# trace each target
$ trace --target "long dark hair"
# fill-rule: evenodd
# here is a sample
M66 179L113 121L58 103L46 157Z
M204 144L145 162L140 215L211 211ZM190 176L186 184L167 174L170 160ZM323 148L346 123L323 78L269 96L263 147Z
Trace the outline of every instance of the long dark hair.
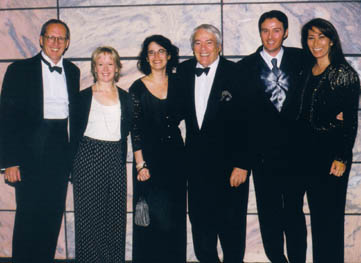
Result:
M326 37L330 39L333 44L330 48L329 57L330 63L333 65L337 65L343 63L348 64L343 53L339 36L335 27L328 21L324 19L320 18L315 18L306 23L302 28L301 35L301 40L302 46L307 55L310 62L315 64L316 60L311 53L307 44L308 32L310 30L314 27L321 31Z
M142 49L139 55L139 60L138 58L137 66L140 71L146 75L150 74L151 73L151 69L148 61L147 62L148 51L148 47L151 42L154 42L163 47L167 51L167 55L170 55L170 59L167 63L166 70L167 74L170 74L174 68L178 65L179 61L179 48L174 45L173 45L169 39L161 35L151 35L145 39L142 45Z

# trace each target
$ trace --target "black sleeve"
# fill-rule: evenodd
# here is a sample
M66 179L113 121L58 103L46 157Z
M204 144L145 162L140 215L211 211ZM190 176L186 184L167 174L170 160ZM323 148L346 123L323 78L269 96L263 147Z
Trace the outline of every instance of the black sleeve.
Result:
M13 64L8 67L3 81L0 105L0 112L2 135L1 144L2 154L2 160L1 165L5 168L13 166L20 165L22 149L24 135L22 135L23 128L22 127L23 123L22 120L24 113L24 108L26 104L26 99L21 91L22 85L20 82L21 78L18 73L19 71Z
M140 98L139 84L138 86L137 82L133 83L129 90L130 97L131 101L131 129L130 127L133 152L143 149L142 148L142 144L143 116L143 111Z

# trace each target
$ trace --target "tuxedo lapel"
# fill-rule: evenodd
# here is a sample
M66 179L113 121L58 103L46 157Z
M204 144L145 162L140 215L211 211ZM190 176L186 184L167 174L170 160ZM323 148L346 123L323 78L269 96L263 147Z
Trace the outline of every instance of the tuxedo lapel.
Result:
M293 59L288 50L285 46L284 49L284 54L282 59L280 68L283 71L288 75L291 82L290 83L288 92L281 111L282 112L286 111L289 106L290 102L292 102L294 96L296 92L296 86L297 88L299 84L294 82L298 80L301 79L296 76L302 73L298 71L297 67L295 67L296 63L294 63Z
M200 126L199 128L197 118L196 114L195 97L195 69L197 62L194 58L192 62L192 66L190 68L188 73L189 75L187 86L191 87L190 88L190 97L191 99L189 108L191 112L190 112L193 125L193 127L197 127L199 131L200 130Z
M72 87L75 87L76 79L76 75L70 70L70 66L69 62L65 59L63 59L63 66L65 74L67 87L68 94L69 104L71 104L73 99L74 98L77 91Z
M44 113L44 102L43 85L42 66L41 61L41 57L40 53L35 57L34 58L34 66L33 64L34 75L33 73L34 80L32 80L34 84L34 96L35 96L33 105L34 109L34 113L37 118L42 119L43 119Z

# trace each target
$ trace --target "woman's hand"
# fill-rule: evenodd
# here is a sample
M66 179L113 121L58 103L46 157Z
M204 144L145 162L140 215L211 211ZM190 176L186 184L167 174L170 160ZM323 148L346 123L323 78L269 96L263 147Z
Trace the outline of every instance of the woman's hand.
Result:
M333 176L341 177L345 171L346 169L346 165L343 163L339 161L335 160L334 160L331 166L330 173L330 175L335 175Z
M148 169L149 168L143 168L138 171L137 180L140 181L147 181L150 177L150 173Z

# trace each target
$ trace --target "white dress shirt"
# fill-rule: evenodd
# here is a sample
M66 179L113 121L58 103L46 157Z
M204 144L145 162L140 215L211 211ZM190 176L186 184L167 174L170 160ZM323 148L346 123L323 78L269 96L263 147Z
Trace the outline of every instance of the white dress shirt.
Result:
M264 49L263 47L263 49L260 53L261 56L266 63L270 69L271 71L273 67L273 66L271 62L272 59L275 58L277 59L277 67L280 68L280 66L284 52L284 50L282 46L280 50L278 53L275 57L273 57L267 53Z
M212 87L217 67L218 67L219 61L219 55L218 57L209 67L210 69L207 75L204 73L200 76L195 76L195 101L196 115L199 129L200 127L201 129L207 106L209 97ZM196 67L204 68L201 64L197 63Z
M60 60L56 65L57 66L63 69L61 74L55 71L50 72L48 65L41 61L42 66L43 88L43 99L44 119L66 119L69 114L69 110L68 106L69 102L67 89L66 78L63 66L63 56ZM45 60L47 60L52 66L56 66L55 65L47 55L43 51L41 54Z

